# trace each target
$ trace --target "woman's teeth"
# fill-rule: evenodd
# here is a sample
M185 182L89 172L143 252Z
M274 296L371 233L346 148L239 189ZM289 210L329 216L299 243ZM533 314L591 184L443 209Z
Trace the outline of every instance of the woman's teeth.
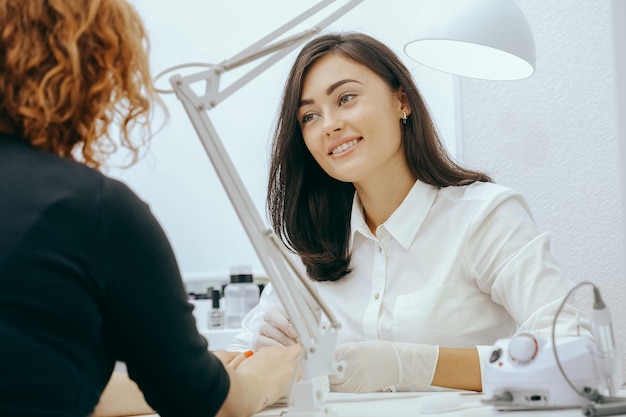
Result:
M354 139L354 140L344 143L341 145L335 148L331 151L331 154L336 154L341 153L352 147L358 143L358 139Z

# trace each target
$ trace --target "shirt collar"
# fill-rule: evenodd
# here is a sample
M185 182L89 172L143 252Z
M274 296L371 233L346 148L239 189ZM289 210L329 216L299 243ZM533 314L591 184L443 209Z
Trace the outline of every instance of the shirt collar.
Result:
M397 242L406 250L409 248L433 203L439 188L435 186L427 184L417 180L401 204L382 225ZM357 193L355 192L352 208L351 221L350 250L352 250L355 234L359 233L366 237L374 238L366 223L364 218L362 205Z

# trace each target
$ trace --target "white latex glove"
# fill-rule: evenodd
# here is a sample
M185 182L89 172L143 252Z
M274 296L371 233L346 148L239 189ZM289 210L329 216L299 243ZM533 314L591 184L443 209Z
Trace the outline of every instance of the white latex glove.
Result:
M253 349L257 350L262 347L271 346L289 346L297 344L297 333L286 313L280 305L275 305L273 308L265 312L262 323L260 325L257 333L254 337L252 343Z
M331 390L341 392L412 391L423 391L429 387L433 378L439 354L439 347L435 345L428 345L405 343L394 343L386 341L367 341L343 344L336 347L336 361L346 361L345 369L342 377L330 375L330 384Z

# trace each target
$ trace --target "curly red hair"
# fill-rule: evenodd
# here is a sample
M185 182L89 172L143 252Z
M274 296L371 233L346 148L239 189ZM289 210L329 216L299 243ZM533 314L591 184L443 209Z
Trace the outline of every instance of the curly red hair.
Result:
M1 0L0 6L0 116L10 119L16 133L36 147L81 161L97 169L120 145L131 151L133 162L137 159L140 146L147 142L150 132L149 124L154 104L158 100L150 74L148 57L149 43L144 25L136 10L125 0ZM140 125L145 134L136 139L131 138L130 132L135 125ZM111 128L119 126L119 143L113 139Z

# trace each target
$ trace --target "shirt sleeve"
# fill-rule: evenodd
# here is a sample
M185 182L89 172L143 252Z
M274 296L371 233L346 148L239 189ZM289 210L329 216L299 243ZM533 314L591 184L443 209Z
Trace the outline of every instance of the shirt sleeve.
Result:
M477 284L483 292L490 294L493 301L503 306L518 325L519 330L536 332L545 336L551 335L556 312L565 297L574 286L572 281L563 276L549 249L549 234L539 232L531 213L523 197L518 193L511 191L505 191L487 200L474 219L474 226L467 245L469 253L466 257L470 274L475 277ZM582 311L568 303L559 314L556 328L558 336L569 336L589 333L588 323ZM480 346L478 350L481 361L481 371L490 354L490 347Z
M188 302L175 256L167 237L147 205L122 183L113 180L104 184L100 214L104 273L103 327L105 340L115 359L125 362L130 376L139 385L147 401L162 416L208 416L216 414L224 401L229 389L229 378L220 361L208 351L206 340L198 333L192 313L193 306Z

